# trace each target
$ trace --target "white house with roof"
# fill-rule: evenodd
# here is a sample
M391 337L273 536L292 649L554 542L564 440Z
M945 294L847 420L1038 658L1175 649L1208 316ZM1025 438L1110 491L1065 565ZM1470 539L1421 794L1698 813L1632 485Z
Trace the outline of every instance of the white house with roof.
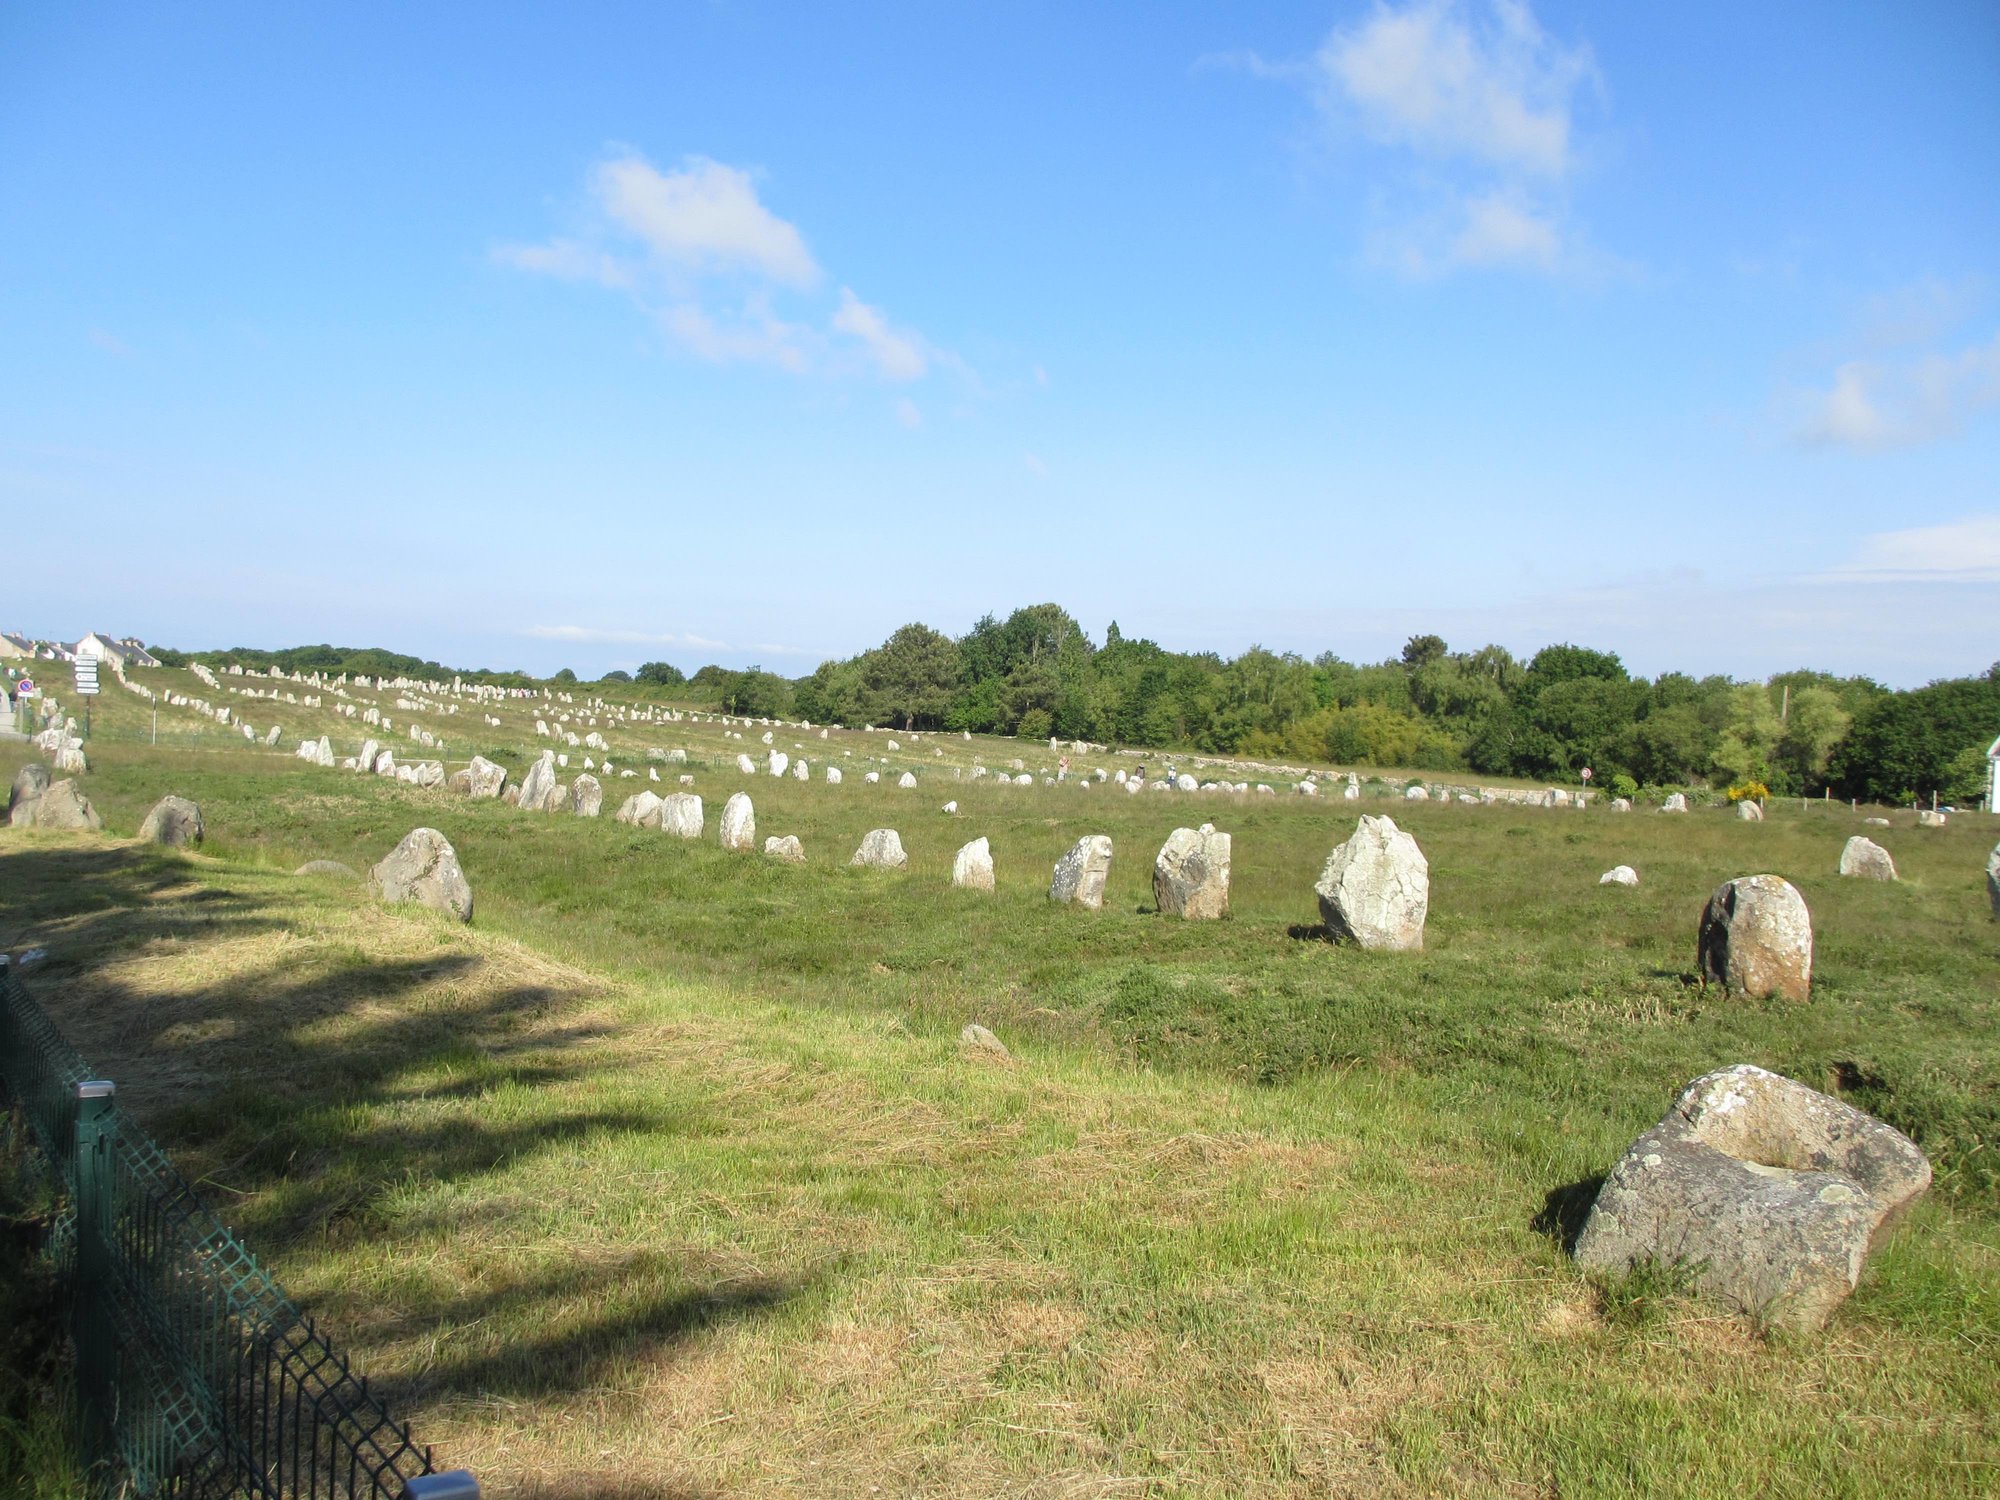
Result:
M87 634L76 643L73 654L78 658L92 658L102 661L113 661L124 665L157 667L159 663L136 638L115 638L101 633L93 632Z

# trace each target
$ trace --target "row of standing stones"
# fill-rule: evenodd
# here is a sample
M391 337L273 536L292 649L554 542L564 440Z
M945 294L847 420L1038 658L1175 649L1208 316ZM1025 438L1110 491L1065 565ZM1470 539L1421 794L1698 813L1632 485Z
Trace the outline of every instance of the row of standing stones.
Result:
M1795 1080L1743 1063L1695 1079L1661 1121L1634 1142L1606 1178L1574 1247L1579 1266L1614 1275L1647 1263L1680 1266L1696 1286L1770 1327L1820 1328L1855 1287L1868 1256L1930 1185L1931 1167L1918 1146L1892 1127ZM1708 898L1696 933L1699 974L1731 995L1804 1002L1810 998L1813 938L1810 913L1797 889L1768 873L1728 880ZM1420 951L1428 905L1428 864L1415 840L1386 817L1362 817L1353 836L1333 850L1315 888L1328 936L1380 951ZM1155 860L1154 891L1161 913L1212 921L1227 913L1231 836L1207 826L1175 829ZM473 894L450 841L435 828L416 828L367 874L369 887L385 903L414 902L471 921ZM52 781L46 766L28 765L12 781L7 822L15 827L102 828L102 821L73 781ZM1111 866L1112 840L1094 834L1081 839L1055 865L1048 896L1055 901L1100 910ZM617 815L622 821L699 838L705 821L698 795L631 797ZM139 837L171 846L199 846L205 831L198 806L170 795L148 812ZM896 829L873 829L848 863L887 870L907 867L908 857ZM990 892L993 872L989 841L980 837L957 852L953 884ZM1893 864L1879 846L1857 837L1842 851L1841 874L1894 880ZM755 814L749 796L738 792L724 809L720 841L730 850L754 848ZM1005 1059L1008 1050L987 1028L971 1023L959 1039L971 1051ZM464 791L499 796L505 771L475 764ZM764 853L793 864L805 858L796 836L767 838ZM519 800L546 809L555 801L532 770ZM2000 920L2000 845L1987 864L1989 898ZM312 861L297 873L354 875L335 861Z

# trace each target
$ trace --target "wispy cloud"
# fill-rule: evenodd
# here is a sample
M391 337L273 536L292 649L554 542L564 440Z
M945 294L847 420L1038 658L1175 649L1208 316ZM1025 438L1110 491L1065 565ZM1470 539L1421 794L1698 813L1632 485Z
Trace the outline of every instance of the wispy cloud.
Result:
M1463 268L1516 269L1552 274L1601 271L1609 261L1590 250L1570 214L1567 189L1580 170L1577 123L1578 101L1602 94L1602 79L1588 46L1563 46L1544 31L1526 0L1377 0L1363 14L1333 30L1306 64L1271 63L1246 52L1202 60L1305 88L1336 135L1372 144L1371 223L1365 245L1369 260L1410 275L1432 276Z
M1871 534L1863 539L1853 560L1812 580L1821 583L2000 582L2000 515L1979 515L1944 524Z
M823 300L824 273L800 228L767 206L751 171L696 155L665 171L633 151L620 150L599 163L587 177L585 223L574 232L535 243L508 243L493 247L493 260L516 270L620 291L647 313L670 343L697 358L717 364L763 364L799 375L850 376L866 371L896 383L917 382L939 367L973 378L962 362L843 286L830 309Z
M1792 410L1792 437L1809 446L1880 450L1912 446L1960 434L1976 417L2000 407L2000 332L1990 340L1951 352L1888 353L1845 361L1835 368L1828 386L1791 393L1784 403Z

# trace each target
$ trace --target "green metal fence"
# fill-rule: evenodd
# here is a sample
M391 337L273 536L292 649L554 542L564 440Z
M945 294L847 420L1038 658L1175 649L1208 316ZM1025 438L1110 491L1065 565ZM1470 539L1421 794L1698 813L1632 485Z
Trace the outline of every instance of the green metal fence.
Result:
M0 1077L67 1190L53 1242L69 1297L86 1449L108 1492L193 1499L236 1495L386 1500L423 1495L478 1495L469 1474L433 1475L432 1459L233 1236L200 1202L191 1186L117 1104L113 1084L97 1080L8 966L0 963Z

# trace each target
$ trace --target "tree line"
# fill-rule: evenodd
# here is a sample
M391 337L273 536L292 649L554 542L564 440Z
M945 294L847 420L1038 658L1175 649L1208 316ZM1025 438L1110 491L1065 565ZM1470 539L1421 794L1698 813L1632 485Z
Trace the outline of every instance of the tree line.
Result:
M880 645L794 680L765 670L704 666L690 676L662 661L597 680L630 684L638 694L756 717L804 718L819 723L1046 736L1250 756L1574 782L1590 766L1600 786L1762 785L1779 794L1852 796L1879 802L1974 801L1986 790L1986 748L2000 733L2000 662L1983 674L1897 692L1870 679L1799 669L1756 682L1670 672L1651 679L1631 675L1615 653L1571 644L1550 644L1523 661L1497 645L1455 652L1436 634L1412 636L1397 658L1355 664L1329 652L1311 658L1254 647L1230 660L1211 652L1173 652L1110 625L1099 645L1057 604L1038 604L981 620L957 639L917 622L901 627ZM461 672L375 648L316 647L183 653L153 648L163 661L467 680L525 686L577 684L572 670L542 680L517 672Z

